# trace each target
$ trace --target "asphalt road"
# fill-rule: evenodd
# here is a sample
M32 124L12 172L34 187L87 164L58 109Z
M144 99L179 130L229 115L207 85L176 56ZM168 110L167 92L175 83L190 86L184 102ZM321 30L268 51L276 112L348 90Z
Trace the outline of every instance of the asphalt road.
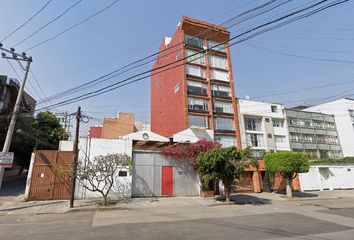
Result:
M112 210L100 212L96 211L74 212L59 214L15 215L0 216L0 240L13 239L20 240L29 239L44 240L105 239L166 239L170 240L179 239L349 239L354 239L354 206L353 199L341 200L333 199L329 201L315 202L307 201L303 204L285 203L274 203L270 205L254 206L248 206L194 207L190 205L164 208L157 207L146 209L146 215L142 215L144 210ZM344 208L327 208L326 205L331 204L341 205L341 201Z

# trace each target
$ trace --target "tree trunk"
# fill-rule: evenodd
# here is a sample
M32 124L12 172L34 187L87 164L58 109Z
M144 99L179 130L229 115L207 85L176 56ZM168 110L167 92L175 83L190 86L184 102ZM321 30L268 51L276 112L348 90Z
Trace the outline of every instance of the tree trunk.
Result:
M286 174L286 183L287 181L286 190L286 194L287 198L291 198L293 197L292 194L292 174Z
M108 196L107 195L103 195L104 201L104 205L107 206L108 206Z
M223 182L224 186L224 190L226 199L226 202L230 202L230 185L229 181L225 180Z

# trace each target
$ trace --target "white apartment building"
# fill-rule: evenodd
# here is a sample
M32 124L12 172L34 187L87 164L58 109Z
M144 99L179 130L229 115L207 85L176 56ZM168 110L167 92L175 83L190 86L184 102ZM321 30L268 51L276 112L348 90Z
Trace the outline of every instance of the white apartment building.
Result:
M318 105L304 109L303 111L324 113L334 115L336 123L339 140L343 152L343 156L346 157L350 156L354 156L354 99L347 98L343 98L337 100Z
M238 99L238 106L240 127L241 141L242 148L246 148L248 146L252 146L254 157L261 157L262 152L290 151L288 128L284 107L283 105L255 101L244 99Z

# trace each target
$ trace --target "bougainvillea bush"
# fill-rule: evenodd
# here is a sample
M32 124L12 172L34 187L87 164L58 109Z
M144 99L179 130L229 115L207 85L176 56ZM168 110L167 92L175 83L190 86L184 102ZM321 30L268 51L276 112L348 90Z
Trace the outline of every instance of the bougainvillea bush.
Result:
M181 144L173 146L169 146L161 150L161 154L169 156L171 156L174 160L179 161L184 161L184 162L192 164L192 165L196 170L198 169L198 165L196 159L200 153L203 153L215 148L219 147L222 145L219 143L215 142L204 139L201 139L194 143L186 144Z

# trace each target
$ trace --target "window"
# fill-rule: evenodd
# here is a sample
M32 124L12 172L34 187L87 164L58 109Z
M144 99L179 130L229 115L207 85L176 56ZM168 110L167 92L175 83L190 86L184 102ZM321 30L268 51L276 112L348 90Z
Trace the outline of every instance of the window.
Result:
M185 35L185 44L188 46L190 46L198 48L203 48L203 40L197 37L189 35Z
M189 97L188 100L188 109L193 110L208 111L208 101L204 99L196 98Z
M252 150L252 157L256 158L260 158L264 156L262 155L266 152L263 150Z
M348 110L349 112L350 118L351 116L351 121L354 122L354 110Z
M128 173L127 175L127 171L119 171L118 174L119 177L127 177Z
M213 51L221 52L225 53L226 51L226 49L225 44L223 44L213 41L209 40L208 43L208 48Z
M298 133L290 133L290 141L293 142L302 142L302 135Z
M267 134L268 139L269 138L272 138L272 134Z
M192 81L188 80L187 83L187 90L188 94L201 95L207 95L207 85L204 83Z
M205 74L205 69L201 67L193 65L191 65L187 64L186 67L186 74L189 75L201 78L205 78L206 77Z
M214 104L214 111L217 113L226 113L231 114L233 113L232 108L232 103L230 102L215 101Z
M230 82L229 75L230 74L226 71L214 69L211 69L210 71L210 75L211 79L225 82Z
M269 118L265 118L265 122L269 123L270 121L270 119Z
M277 120L273 119L273 127L284 127L284 121L282 120Z
M245 126L246 130L257 131L261 131L261 120L249 118L246 118L245 121Z
M316 135L310 134L302 134L302 141L305 142L310 143L314 143L316 139L315 136Z
M235 146L236 144L236 138L232 136L222 136L219 135L215 136L215 141L219 142L222 146L223 147L228 147Z
M198 53L197 51L189 50L191 49L186 49L186 62L191 62L193 63L205 65L205 54L203 53Z
M231 91L230 87L221 85L211 85L212 95L218 97L231 97Z
M214 118L215 128L217 130L224 130L233 131L234 129L234 124L233 119L223 118Z
M227 62L225 57L217 56L213 55L209 55L209 62L210 66L223 69L228 69L227 66Z
M271 105L271 112L277 112L277 106L273 105Z
M208 128L208 117L206 116L199 116L189 115L189 125L190 127L193 126Z
M286 141L286 137L285 136L275 135L274 138L275 138L275 142L278 143L285 143Z
M305 151L304 151L307 156L311 159L315 159L318 158L318 153L316 149L305 149Z
M263 135L261 134L247 133L246 136L247 145L249 146L256 147L263 147Z

